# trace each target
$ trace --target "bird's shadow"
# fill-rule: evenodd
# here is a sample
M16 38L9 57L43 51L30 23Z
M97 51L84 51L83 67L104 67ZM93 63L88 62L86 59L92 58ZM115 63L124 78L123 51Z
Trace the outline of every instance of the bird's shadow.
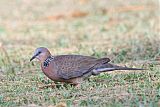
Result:
M58 82L51 82L53 83L49 83L45 85L39 87L39 89L45 89L50 88L55 89L56 88L60 89L64 88L67 89L73 87L73 88L77 85L64 83Z

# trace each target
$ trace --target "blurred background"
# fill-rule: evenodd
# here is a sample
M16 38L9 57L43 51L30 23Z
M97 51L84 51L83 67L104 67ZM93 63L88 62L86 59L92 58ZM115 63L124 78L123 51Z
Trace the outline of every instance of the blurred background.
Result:
M20 100L22 96L18 96L13 90L25 90L21 86L35 87L28 85L31 81L36 84L35 81L42 81L44 77L40 70L40 68L37 62L29 63L29 61L35 49L42 46L49 48L49 49L53 55L66 54L78 54L89 55L97 57L111 57L112 62L122 64L122 65L139 66L144 65L157 58L160 54L160 34L159 36L160 28L159 15L160 11L159 4L159 0L142 0L140 1L132 0L64 0L13 0L0 0L0 78L2 81L0 84L2 86L0 99L0 103L5 105L10 104L21 105L26 104L24 100ZM35 101L31 98L27 99L29 97L24 95L28 104ZM14 81L20 88L17 89L12 83ZM37 99L36 102L46 102ZM37 98L43 96L41 93ZM27 88L26 91L31 93ZM11 93L4 94L9 91ZM55 104L59 101L55 100ZM5 84L8 84L7 89ZM18 101L13 100L15 99L19 99ZM19 94L25 93L23 91Z
M9 51L16 51L13 53L20 53L21 50L23 50L23 54L19 54L22 56L28 54L28 52L33 51L36 47L43 46L47 47L52 50L53 54L65 54L70 53L91 54L98 53L109 54L118 53L122 51L127 54L132 54L127 56L127 57L144 59L150 57L154 57L158 53L158 49L160 37L158 34L159 32L159 22L158 18L159 14L159 2L155 0L145 0L141 1L125 0L126 1L118 0L114 1L104 0L99 1L93 0L65 0L61 1L57 0L46 0L42 1L32 0L15 0L13 3L8 0L0 0L0 43Z

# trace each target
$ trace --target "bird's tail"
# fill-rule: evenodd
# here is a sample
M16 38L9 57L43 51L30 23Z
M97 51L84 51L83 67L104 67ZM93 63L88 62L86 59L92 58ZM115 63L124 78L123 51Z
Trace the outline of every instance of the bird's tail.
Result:
M93 70L93 75L100 74L98 73L110 71L121 70L145 70L147 69L137 68L132 68L119 66L108 63L106 64L105 64L94 69Z

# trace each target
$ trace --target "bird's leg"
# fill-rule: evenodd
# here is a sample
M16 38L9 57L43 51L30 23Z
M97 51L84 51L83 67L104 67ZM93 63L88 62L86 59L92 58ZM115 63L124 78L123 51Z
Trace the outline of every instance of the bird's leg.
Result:
M75 87L76 89L80 89L81 88L81 84L76 84Z
M73 84L71 85L75 86L76 89L80 89L81 88L81 84Z
M53 81L52 83L47 85L41 86L38 88L42 89L52 87L50 88L55 88L56 86L56 85Z
M50 86L53 88L57 87L56 86L55 82L52 82Z

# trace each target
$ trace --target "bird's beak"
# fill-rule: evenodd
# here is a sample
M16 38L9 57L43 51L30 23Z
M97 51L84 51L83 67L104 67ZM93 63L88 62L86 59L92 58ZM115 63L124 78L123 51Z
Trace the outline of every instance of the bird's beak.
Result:
M38 57L39 53L38 53L34 55L33 55L31 59L29 60L31 61L36 58L37 55Z
M35 54L30 60L31 61L36 58Z

